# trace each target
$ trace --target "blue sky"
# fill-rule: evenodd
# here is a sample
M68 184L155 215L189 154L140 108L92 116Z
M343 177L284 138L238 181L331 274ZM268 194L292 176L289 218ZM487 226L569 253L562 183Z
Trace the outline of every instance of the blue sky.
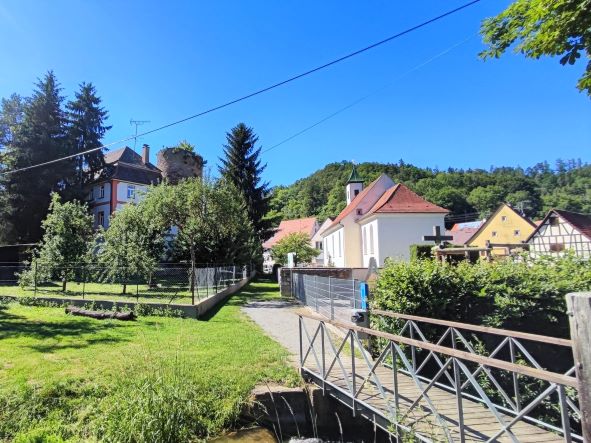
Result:
M484 0L477 5L388 44L286 86L209 115L145 137L137 142L151 144L153 152L184 139L195 144L214 172L225 140L225 132L241 120L255 129L264 150L365 95L375 93L366 100L263 156L268 165L265 177L272 185L292 183L329 163L342 160L395 162L400 159L423 167L489 167L493 165L532 165L540 161L574 157L591 162L591 101L574 86L584 66L562 67L556 59L528 60L512 53L499 60L484 62L476 56L483 46L477 33L482 19L500 12L509 1ZM150 129L206 109L274 83L379 40L463 3L463 1L290 1L247 1L173 2L127 1L4 0L0 5L0 39L4 53L0 63L0 98L15 92L28 96L36 78L52 68L70 97L80 81L93 81L110 115L111 130L103 141L111 142L134 133L129 118L152 121L139 129ZM405 76L400 75L457 44L453 50Z

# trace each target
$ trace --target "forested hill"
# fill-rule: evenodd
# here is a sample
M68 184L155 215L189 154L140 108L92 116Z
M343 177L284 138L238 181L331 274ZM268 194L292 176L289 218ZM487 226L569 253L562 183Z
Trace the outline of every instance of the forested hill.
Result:
M545 162L526 169L518 167L499 167L488 170L476 169L450 169L443 171L427 168L421 168L401 162L395 164L365 163L358 165L358 170L367 185L382 173L389 175L396 182L402 182L428 200L452 211L452 220L458 221L486 216L502 202L508 202L518 207L522 206L529 217L541 217L550 207L591 214L591 165L582 164L580 160L559 160L552 166ZM316 216L322 219L336 216L345 206L345 195L344 188L352 166L350 162L330 163L308 177L299 180L289 186L278 186L273 189L271 216L283 219Z

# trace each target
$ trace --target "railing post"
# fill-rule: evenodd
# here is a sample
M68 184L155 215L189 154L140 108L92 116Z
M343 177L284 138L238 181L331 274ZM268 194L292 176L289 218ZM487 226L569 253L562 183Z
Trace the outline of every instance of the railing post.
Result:
M299 330L299 341L300 361L300 372L302 372L303 368L303 350L302 323L303 319L300 315L298 324Z
M569 317L571 338L573 345L573 353L575 365L575 369L579 387L578 391L581 414L581 421L583 437L585 442L591 442L591 391L588 386L591 386L591 354L589 350L591 347L591 292L581 292L566 294L567 310Z
M465 442L465 433L464 424L463 409L462 398L461 379L461 375L456 358L453 358L453 363L454 379L456 399L457 404L458 418L458 422L460 434L460 442L463 443Z
M518 380L518 374L512 371L513 385L515 397L515 403L517 412L521 412L521 405ZM515 363L515 351L514 347L513 338L509 336L509 347L510 353L511 363Z
M320 322L321 334L321 340L322 368L321 367L322 375L322 386L323 396L325 393L325 377L326 379L325 372L325 347L324 330L325 326L324 322Z
M356 295L357 297L356 288L356 279L352 279L352 289L353 307L355 309L357 309L357 302Z
M564 430L564 439L565 443L571 443L572 441L570 426L570 420L568 411L568 407L566 399L566 394L565 387L561 385L558 386L559 402L561 416L561 420L562 426ZM588 440L586 439L583 441L588 442Z
M416 371L416 352L415 347L413 344L411 347L411 354L413 371ZM414 324L411 320L409 323L409 332L410 338L414 340Z
M354 418L356 415L356 378L355 355L355 350L354 337L355 331L350 330L350 340L351 362L352 386L352 414Z

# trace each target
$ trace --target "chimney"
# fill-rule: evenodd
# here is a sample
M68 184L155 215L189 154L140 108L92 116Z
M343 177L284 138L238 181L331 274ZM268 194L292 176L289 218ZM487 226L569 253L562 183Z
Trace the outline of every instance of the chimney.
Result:
M150 148L148 144L143 144L142 151L142 161L145 165L146 164L149 162L149 154Z

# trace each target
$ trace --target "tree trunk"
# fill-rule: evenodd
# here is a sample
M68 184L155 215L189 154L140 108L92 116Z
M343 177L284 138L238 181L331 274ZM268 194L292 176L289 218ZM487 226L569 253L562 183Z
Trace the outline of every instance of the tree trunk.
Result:
M127 312L101 311L94 311L83 309L73 306L68 306L65 308L65 312L74 315L79 316L83 316L92 318L97 319L107 319L130 320L135 320L135 315L133 311Z
M64 276L62 280L62 292L65 292L66 290L67 280L65 276Z

